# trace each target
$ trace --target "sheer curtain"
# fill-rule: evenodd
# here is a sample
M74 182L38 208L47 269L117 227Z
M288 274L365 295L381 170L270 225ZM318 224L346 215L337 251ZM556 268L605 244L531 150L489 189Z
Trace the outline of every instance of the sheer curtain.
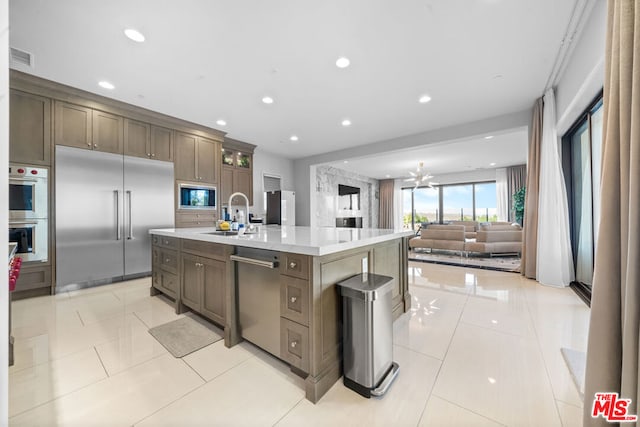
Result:
M510 216L508 187L507 180L507 168L497 168L496 171L496 190L497 212L498 221L509 221Z
M591 418L591 410L595 392L618 392L621 399L629 399L628 414L638 414L640 393L640 212L640 0L609 0L608 5L607 38L605 59L604 108L600 206L601 219L597 239L587 358L583 420L585 426L601 426L608 425L603 418ZM640 421L629 425L640 426Z
M540 169L538 215L537 259L536 278L541 284L560 287L568 286L574 277L572 253L570 241L569 216L567 197L559 151L559 142L555 126L556 121L555 106L555 99L553 89L549 89L544 96L543 121L540 155Z

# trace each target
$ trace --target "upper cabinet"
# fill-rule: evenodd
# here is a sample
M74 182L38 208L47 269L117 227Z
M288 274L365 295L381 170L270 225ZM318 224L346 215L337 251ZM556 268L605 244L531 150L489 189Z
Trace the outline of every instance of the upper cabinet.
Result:
M93 149L100 151L119 154L123 153L123 143L124 139L123 130L123 118L115 115L96 110L92 110L93 121L92 125L93 131Z
M123 153L124 129L124 121L122 117L86 107L59 101L55 101L55 143L57 144L112 153Z
M222 148L222 184L222 203L226 203L229 197L232 193L239 192L243 193L248 197L250 205L253 205L253 185L252 162L252 154L235 150L231 148Z
M51 99L14 90L10 90L10 158L11 162L41 165L51 165Z
M197 181L208 183L217 183L218 179L218 154L220 151L219 142L198 136L180 132L176 132L175 143L175 176L177 180Z
M125 119L124 126L124 151L125 155L141 157L157 160L169 161L173 161L173 130L129 119Z

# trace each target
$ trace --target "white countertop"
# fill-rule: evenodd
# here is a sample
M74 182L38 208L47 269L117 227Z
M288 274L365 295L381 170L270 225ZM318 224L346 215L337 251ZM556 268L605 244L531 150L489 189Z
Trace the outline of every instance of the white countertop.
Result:
M226 236L207 234L216 231L213 227L187 228L152 229L148 233L165 236L247 247L272 250L316 256L321 256L373 244L413 235L413 231L399 230L360 228L342 228L294 226L260 225L260 233L235 236Z

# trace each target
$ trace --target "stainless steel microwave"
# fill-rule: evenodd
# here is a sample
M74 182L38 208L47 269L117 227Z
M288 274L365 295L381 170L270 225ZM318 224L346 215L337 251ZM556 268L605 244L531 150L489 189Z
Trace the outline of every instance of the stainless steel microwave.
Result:
M217 197L216 187L198 184L179 183L179 209L204 209L215 210L217 207L216 203Z

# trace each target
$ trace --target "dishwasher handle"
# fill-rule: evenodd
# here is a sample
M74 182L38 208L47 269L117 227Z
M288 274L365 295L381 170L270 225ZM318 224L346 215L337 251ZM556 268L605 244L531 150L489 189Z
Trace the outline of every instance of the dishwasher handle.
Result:
M235 255L230 255L230 260L240 262L267 268L273 269L278 267L278 261L267 261L251 258Z

